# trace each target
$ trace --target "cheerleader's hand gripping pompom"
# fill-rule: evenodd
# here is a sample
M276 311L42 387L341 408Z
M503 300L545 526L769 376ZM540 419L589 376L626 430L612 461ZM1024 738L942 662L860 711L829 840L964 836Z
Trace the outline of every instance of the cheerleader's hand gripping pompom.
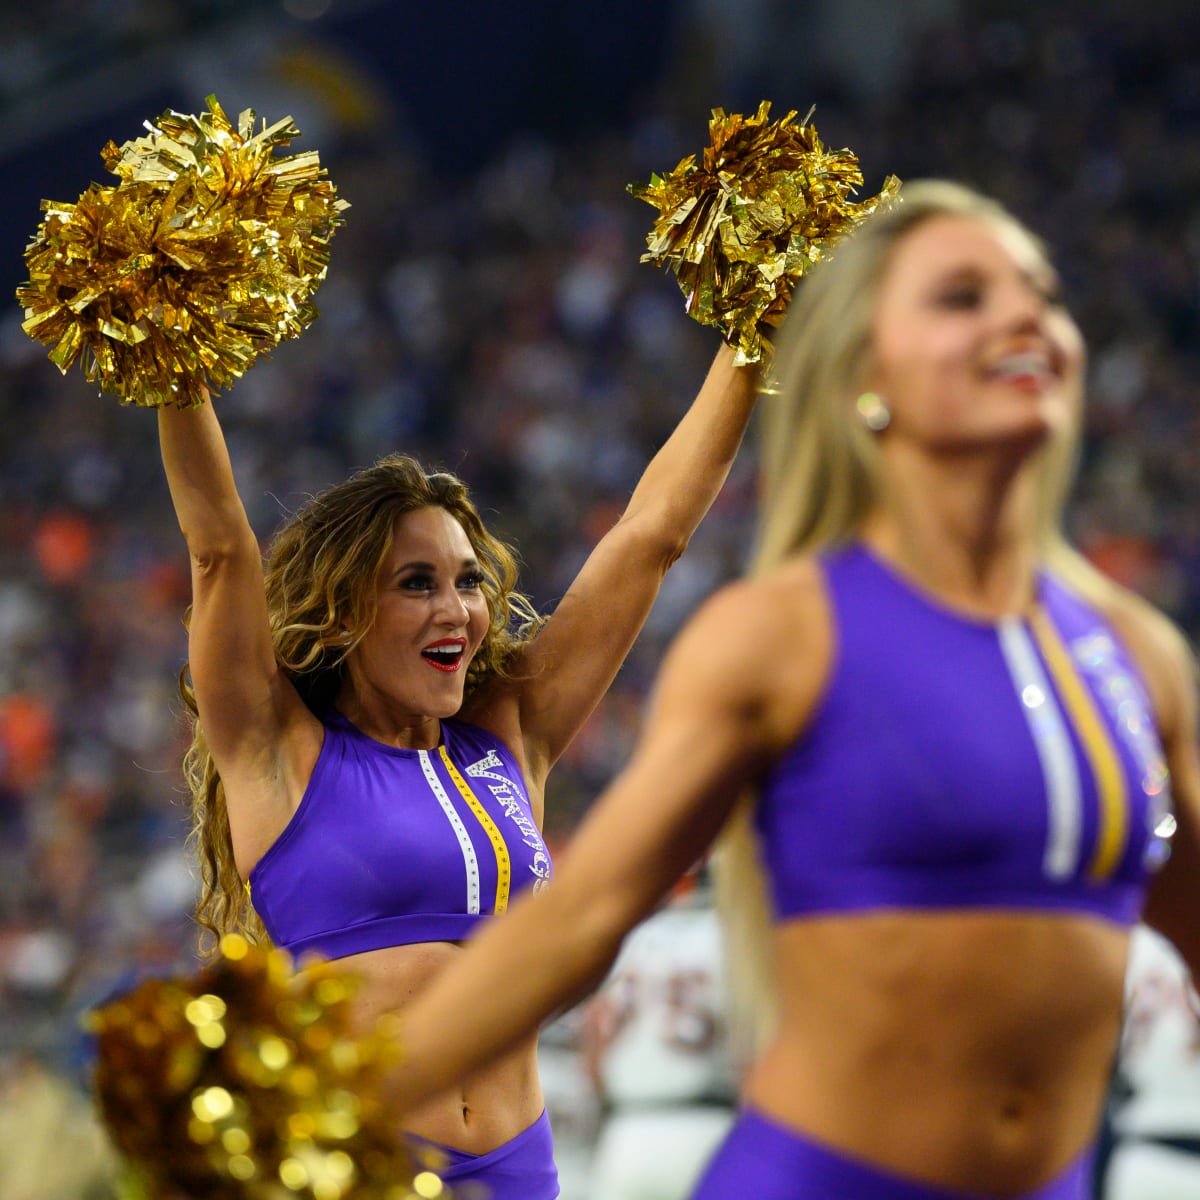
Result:
M110 141L101 152L106 168L120 180L110 187L94 183L73 204L42 201L43 220L25 253L29 277L16 293L25 310L24 330L50 348L50 358L64 373L78 361L87 379L128 404L189 407L203 402L206 390L221 390L282 341L297 336L317 315L311 299L326 273L330 240L345 208L313 151L276 158L275 151L300 135L290 116L254 133L255 113L243 111L235 127L211 95L205 113L195 117L168 111L147 126L147 135L119 146Z
M629 184L628 192L658 208L660 214L646 238L648 250L641 260L665 267L676 276L686 300L686 310L696 321L718 327L737 354L737 362L769 364L772 348L766 331L780 324L796 282L846 234L880 206L892 203L899 196L900 180L888 175L878 196L857 203L849 199L864 180L857 158L850 150L827 150L811 122L811 113L797 126L793 110L779 121L769 122L770 103L762 101L756 114L748 117L713 109L709 143L697 165L695 155L687 156L665 178L654 175L648 185Z

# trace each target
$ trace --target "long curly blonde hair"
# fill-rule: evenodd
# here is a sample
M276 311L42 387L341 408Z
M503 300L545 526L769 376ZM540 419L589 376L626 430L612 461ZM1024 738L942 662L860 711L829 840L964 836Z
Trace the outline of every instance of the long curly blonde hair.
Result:
M396 519L408 512L438 506L460 521L480 564L490 621L488 630L466 674L467 696L488 678L509 678L514 648L530 636L541 620L527 597L517 590L517 559L514 550L487 531L463 481L448 472L428 472L409 455L393 454L309 499L275 534L265 555L264 576L273 647L279 664L313 714L320 716L330 708L343 682L347 655L370 629L376 616L378 580L388 563ZM200 894L196 910L203 954L213 954L221 936L236 931L259 943L270 942L234 860L223 785L207 743L187 664L180 673L179 690L191 716L193 738L182 763L191 798L193 842L200 873Z

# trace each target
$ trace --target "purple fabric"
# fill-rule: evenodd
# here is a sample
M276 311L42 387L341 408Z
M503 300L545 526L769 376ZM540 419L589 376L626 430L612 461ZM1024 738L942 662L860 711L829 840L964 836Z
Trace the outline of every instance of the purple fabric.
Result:
M544 1110L541 1117L531 1126L503 1145L483 1155L474 1155L415 1137L409 1139L433 1172L449 1184L456 1200L554 1200L560 1193L557 1171L553 1156L553 1139L548 1115Z
M864 1161L850 1158L822 1146L752 1110L743 1111L691 1195L691 1200L995 1200L988 1193L963 1193L931 1186L880 1170ZM1093 1153L1089 1150L1055 1180L1033 1191L1007 1200L1090 1200Z
M511 873L510 895L550 878L550 857L534 821L519 767L501 740L479 728L451 720L442 721L442 741L459 777L457 782L437 752L397 749L370 739L336 712L326 718L324 742L304 797L288 825L250 874L252 901L274 942L297 955L312 953L331 959L392 945L463 940L494 907L502 884L500 861L488 827L502 838ZM473 795L474 803L463 796L459 780Z
M1028 621L1011 622L1003 646L1000 624L960 617L900 578L862 546L854 545L827 556L824 565L835 625L835 659L827 690L809 729L772 769L760 796L757 819L777 913L783 918L820 912L897 907L1001 907L1085 912L1128 925L1141 909L1148 869L1165 857L1166 847L1153 831L1170 797L1152 778L1155 755L1161 756L1144 686L1116 638L1095 612L1051 576L1041 576L1039 599L1093 700L1118 756L1128 795L1127 838L1111 875L1098 881L1089 872L1098 826L1097 780L1056 685L1050 682L1051 706L1014 682L1012 640L1035 646ZM1055 875L1045 868L1051 817L1048 777L1032 725L1055 706L1062 717L1057 748L1074 764L1079 851L1068 870ZM1032 653L1049 683L1050 674L1036 647Z

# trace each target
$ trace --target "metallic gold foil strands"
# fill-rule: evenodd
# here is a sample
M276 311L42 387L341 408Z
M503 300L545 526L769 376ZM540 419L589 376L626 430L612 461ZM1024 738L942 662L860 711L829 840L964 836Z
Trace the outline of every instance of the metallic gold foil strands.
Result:
M94 1089L110 1134L129 1165L123 1200L438 1200L453 1196L436 1172L439 1164L411 1155L399 1137L393 1117L379 1097L382 1072L397 1058L396 1042L387 1024L369 1038L349 1034L348 1005L355 981L319 965L295 974L286 954L252 948L240 936L224 937L220 962L192 978L154 979L94 1012L88 1021L99 1042Z
M660 213L646 239L648 249L640 260L668 268L677 278L686 300L686 310L696 321L718 327L737 352L737 362L769 364L772 350L767 330L780 324L796 283L845 234L882 204L890 204L899 196L900 180L888 175L878 196L856 203L850 199L864 180L856 157L850 150L827 150L811 122L811 111L798 126L792 110L780 121L769 122L770 103L764 100L752 117L712 110L710 141L697 165L695 154L686 157L665 177L653 175L648 185L629 184L628 192L658 208Z
M191 406L202 402L206 391L227 386L282 341L299 335L318 315L311 299L327 270L330 241L348 205L337 197L315 150L278 158L275 152L300 134L290 116L254 133L255 113L243 111L235 128L212 95L206 113L194 116L168 111L147 127L148 133L121 146L109 141L101 153L106 167L120 181L111 187L93 183L74 204L42 201L43 220L25 253L29 278L17 291L27 334L50 347L50 357L63 373L78 362L87 379L128 404Z

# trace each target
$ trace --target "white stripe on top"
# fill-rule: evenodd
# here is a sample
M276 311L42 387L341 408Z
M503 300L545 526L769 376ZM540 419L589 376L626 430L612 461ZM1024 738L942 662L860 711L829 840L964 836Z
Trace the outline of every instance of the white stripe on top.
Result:
M463 854L467 889L467 914L479 914L481 910L481 886L479 866L476 853L466 828L436 773L430 753L419 749L418 754L424 776L453 829Z
M997 625L999 641L1008 669L1030 729L1042 768L1048 804L1048 832L1043 864L1046 875L1053 879L1069 878L1078 871L1082 824L1082 800L1079 776L1074 751L1066 725L1030 635L1019 619L1006 619Z

